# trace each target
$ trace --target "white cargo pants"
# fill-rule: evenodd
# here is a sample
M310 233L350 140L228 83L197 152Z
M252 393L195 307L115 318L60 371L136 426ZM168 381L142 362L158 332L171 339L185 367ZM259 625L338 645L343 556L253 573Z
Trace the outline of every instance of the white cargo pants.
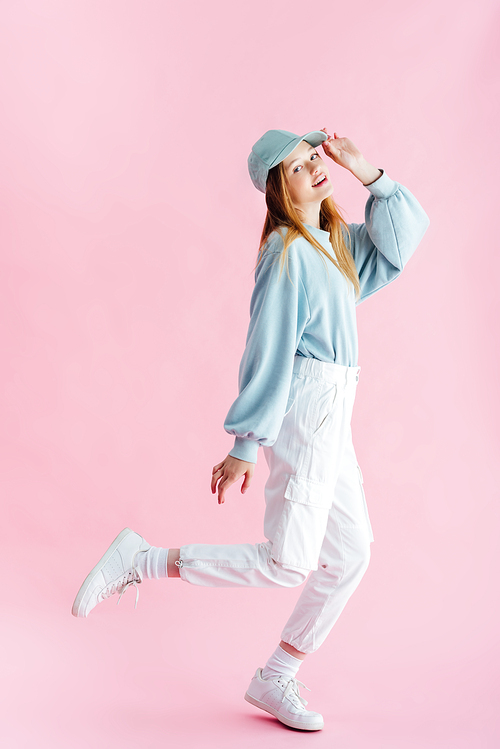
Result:
M374 540L363 488L363 480L352 442L351 419L360 369L296 355L287 409L277 440L272 446L263 448L270 472L265 488L266 507L264 521L265 543L227 545L187 544L180 548L180 577L189 583L205 586L223 586L290 587L305 584L297 603L281 634L281 639L304 653L314 652L324 641L366 571L370 557L370 543Z

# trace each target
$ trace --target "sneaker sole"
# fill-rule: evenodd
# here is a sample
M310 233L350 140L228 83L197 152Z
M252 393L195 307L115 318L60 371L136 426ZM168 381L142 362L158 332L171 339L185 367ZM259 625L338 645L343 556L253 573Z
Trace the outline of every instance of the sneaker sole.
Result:
M260 701L253 697L247 692L244 696L245 700L256 707L261 709L271 714L284 724L290 727L298 729L312 731L324 729L324 721L321 721L321 724L317 723L313 725L308 726L301 722L294 721L285 717L277 711L265 703Z
M83 618L86 616L80 614L80 608L83 600L95 576L106 563L126 536L133 532L130 528L125 528L116 538L99 561L85 579L78 592L72 607L72 614L78 618Z

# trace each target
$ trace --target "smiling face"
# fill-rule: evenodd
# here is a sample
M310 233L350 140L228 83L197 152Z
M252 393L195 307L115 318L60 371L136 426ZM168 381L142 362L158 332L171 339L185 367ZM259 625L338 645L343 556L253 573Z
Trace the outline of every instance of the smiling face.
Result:
M288 157L283 162L283 166L291 199L297 209L301 210L304 214L308 214L326 198L332 194L333 186L330 181L329 170L316 149L305 141L301 141Z

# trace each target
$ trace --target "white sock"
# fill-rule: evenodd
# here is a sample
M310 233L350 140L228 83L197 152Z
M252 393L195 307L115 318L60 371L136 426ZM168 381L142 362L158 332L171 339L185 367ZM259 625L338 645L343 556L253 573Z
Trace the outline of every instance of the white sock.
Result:
M266 679L270 678L274 678L279 675L283 675L291 678L295 677L302 662L302 660L296 658L282 649L279 645L274 653L270 657L262 671L262 678Z
M146 552L140 552L136 555L135 564L136 567L144 578L157 579L168 577L167 570L167 559L169 548L164 548L151 546Z

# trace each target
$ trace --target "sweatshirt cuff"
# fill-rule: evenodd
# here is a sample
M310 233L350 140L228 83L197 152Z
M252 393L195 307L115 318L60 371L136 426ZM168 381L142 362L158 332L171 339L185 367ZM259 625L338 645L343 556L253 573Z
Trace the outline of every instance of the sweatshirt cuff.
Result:
M257 463L259 443L253 440L237 437L235 437L234 445L228 455L238 458L247 462Z
M387 198L393 195L399 188L398 183L391 179L382 168L379 168L382 174L379 178L369 185L363 185L377 198Z

